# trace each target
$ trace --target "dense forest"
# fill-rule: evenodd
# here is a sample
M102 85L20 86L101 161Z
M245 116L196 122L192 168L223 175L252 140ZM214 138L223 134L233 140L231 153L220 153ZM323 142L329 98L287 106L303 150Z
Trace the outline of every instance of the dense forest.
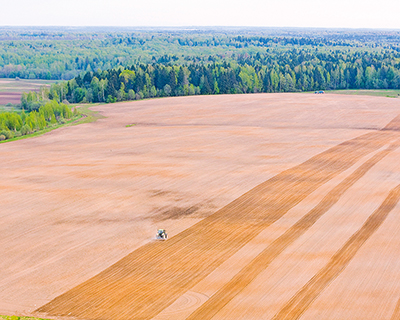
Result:
M125 67L141 64L161 64L186 65L195 63L206 65L211 62L224 62L237 61L248 55L256 57L257 53L270 56L271 60L275 59L278 65L283 65L284 61L276 60L285 57L284 51L302 52L311 59L314 57L313 49L318 49L319 53L324 52L331 53L330 59L338 58L335 52L339 52L347 55L355 53L367 52L373 54L397 55L400 51L400 31L355 30L276 28L168 28L161 29L151 28L79 28L43 27L3 27L0 31L0 77L11 78L69 80L87 71L94 72L109 70L120 66Z
M67 82L52 85L47 94L49 98L61 101L66 100L73 103L84 102L112 102L153 97L178 96L204 94L225 94L263 92L284 92L307 91L334 89L400 89L400 53L357 51L357 52L329 51L321 52L316 49L293 49L279 52L251 55L232 55L229 62L215 62L211 60L206 62L188 62L182 65L177 65L170 63L137 64L126 68L120 67L104 71L92 72L88 71ZM27 99L24 95L23 106Z

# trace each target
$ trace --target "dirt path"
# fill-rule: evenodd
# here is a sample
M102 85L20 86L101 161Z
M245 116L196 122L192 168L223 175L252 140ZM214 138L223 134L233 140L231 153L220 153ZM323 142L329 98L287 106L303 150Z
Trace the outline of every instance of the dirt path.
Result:
M214 214L179 234L167 242L149 244L139 249L95 277L41 307L38 311L58 315L70 315L90 319L105 317L119 319L130 317L134 319L150 319L167 307L180 296L205 277L268 226L283 216L287 211L328 180L347 169L360 158L397 138L397 134L388 130L364 135L336 146L291 169L285 171L253 189ZM269 258L271 252L267 251L238 275L239 281L233 280L222 293L207 301L204 306L194 313L191 318L211 318L214 313L218 311L218 306L225 305L224 299L230 300L234 295L251 281L261 269L265 268L265 258ZM349 180L344 183L350 186L375 163L387 154L393 146L374 157ZM302 230L296 226L274 248L279 253L292 236ZM308 218L300 222L303 228L309 225ZM317 210L309 215L317 217L321 210ZM160 257L170 258L160 263ZM347 187L340 186L339 192ZM325 202L322 206L329 206Z

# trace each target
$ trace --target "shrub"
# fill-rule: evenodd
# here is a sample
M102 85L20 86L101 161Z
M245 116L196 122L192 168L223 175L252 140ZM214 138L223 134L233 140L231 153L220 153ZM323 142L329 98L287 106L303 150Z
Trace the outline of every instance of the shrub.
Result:
M30 129L29 125L25 124L21 129L21 133L22 135L26 135L30 133L31 133L31 127Z
M13 131L8 131L8 135L7 137L6 135L7 139L11 139L14 138L15 135Z
M4 135L0 135L0 141L2 141L6 139L6 137Z
M1 135L5 136L6 139L12 139L14 137L14 133L11 131L7 130L3 130L0 132L0 136Z

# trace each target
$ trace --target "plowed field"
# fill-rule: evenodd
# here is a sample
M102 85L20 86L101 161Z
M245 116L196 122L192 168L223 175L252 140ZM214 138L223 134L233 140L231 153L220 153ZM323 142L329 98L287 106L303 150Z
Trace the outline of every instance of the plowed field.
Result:
M0 149L2 162L0 188L2 200L0 248L5 248L5 258L0 263L0 312L31 313L53 317L71 317L82 319L394 319L399 315L400 281L398 253L400 249L400 115L400 100L387 98L300 94L258 94L254 95L174 98L107 105L96 107L106 118L93 123L54 131L42 137L5 144ZM160 227L165 227L171 237L166 241L154 241L154 233Z
M23 92L35 91L39 91L41 86L50 86L50 84L56 82L52 80L22 80L8 79L0 78L0 105L6 105L9 103L16 104L20 104L21 98Z

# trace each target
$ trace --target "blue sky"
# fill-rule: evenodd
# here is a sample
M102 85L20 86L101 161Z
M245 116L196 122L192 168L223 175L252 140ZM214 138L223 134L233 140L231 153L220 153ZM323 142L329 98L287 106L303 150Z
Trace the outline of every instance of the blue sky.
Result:
M332 1L310 0L228 0L203 0L199 1L181 0L65 0L0 0L0 25L5 26L47 26L51 25L58 26L256 26L279 27L325 27L348 28L393 28L400 29L400 0L336 0Z

